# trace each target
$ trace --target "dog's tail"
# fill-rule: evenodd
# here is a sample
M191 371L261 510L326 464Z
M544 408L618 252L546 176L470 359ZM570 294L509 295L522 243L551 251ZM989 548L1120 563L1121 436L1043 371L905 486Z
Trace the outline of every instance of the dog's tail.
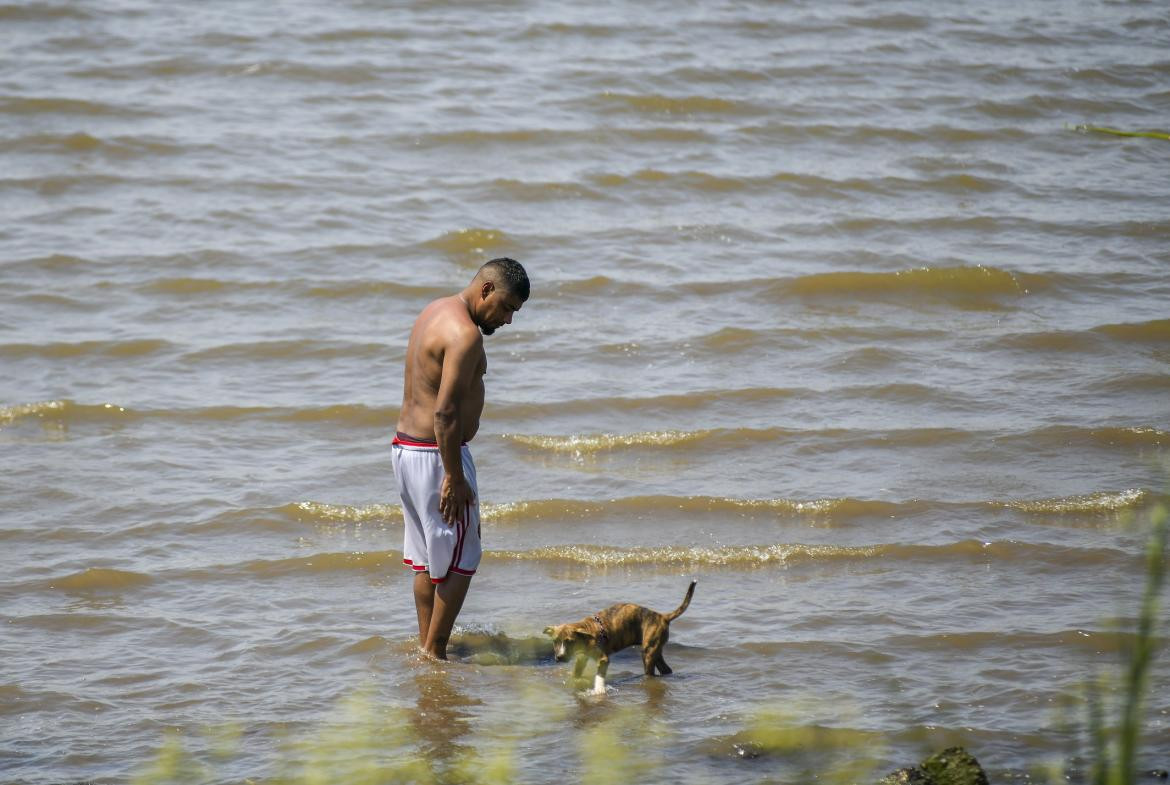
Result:
M688 608L694 592L698 580L692 580L683 600L678 608L665 616L667 622L672 621L679 616Z

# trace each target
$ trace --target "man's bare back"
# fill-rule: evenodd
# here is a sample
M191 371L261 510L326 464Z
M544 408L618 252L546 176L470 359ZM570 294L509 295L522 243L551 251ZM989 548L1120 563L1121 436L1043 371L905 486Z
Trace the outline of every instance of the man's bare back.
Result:
M433 301L423 309L413 325L406 352L403 396L395 443L395 470L403 500L405 521L404 562L415 570L414 592L421 648L429 655L444 660L447 641L479 559L478 504L474 484L474 467L465 446L477 433L484 404L487 364L482 337L509 323L529 295L529 282L523 267L512 259L496 259L484 265L461 293ZM406 449L414 451L412 461L406 461L401 452ZM433 457L420 459L420 449Z
M397 427L399 432L427 439L436 439L436 406L445 369L451 387L465 388L457 398L458 437L461 443L470 442L477 431L484 401L483 376L486 372L486 357L479 328L471 319L466 303L457 295L433 301L420 313L413 326L407 348L403 400ZM473 368L466 380L460 372L465 364ZM467 358L458 357L458 352L467 352Z

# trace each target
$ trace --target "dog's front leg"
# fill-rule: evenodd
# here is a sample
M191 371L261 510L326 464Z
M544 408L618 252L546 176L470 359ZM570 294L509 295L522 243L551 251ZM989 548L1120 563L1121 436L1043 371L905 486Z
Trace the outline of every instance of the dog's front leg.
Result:
M609 659L607 655L603 653L599 659L592 694L598 695L602 695L606 694L606 689L605 676L607 671Z

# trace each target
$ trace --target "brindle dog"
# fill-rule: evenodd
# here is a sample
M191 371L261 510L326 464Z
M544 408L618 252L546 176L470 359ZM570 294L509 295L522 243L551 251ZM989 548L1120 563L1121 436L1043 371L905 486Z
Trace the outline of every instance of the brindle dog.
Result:
M663 676L672 673L661 653L669 637L669 623L682 614L690 603L697 581L692 581L680 606L672 612L665 615L638 605L626 603L614 605L578 622L546 627L543 633L554 637L554 658L559 662L574 658L573 676L579 679L589 658L597 659L598 663L593 690L593 694L604 694L609 655L631 645L641 644L645 675L653 676L656 669Z

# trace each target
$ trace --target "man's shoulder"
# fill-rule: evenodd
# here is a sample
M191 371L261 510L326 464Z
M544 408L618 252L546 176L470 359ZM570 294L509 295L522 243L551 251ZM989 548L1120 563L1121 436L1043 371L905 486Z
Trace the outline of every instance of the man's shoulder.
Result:
M437 299L428 305L420 316L425 319L427 332L440 342L448 346L470 347L482 343L482 337L478 328L468 315L465 307L457 295Z

